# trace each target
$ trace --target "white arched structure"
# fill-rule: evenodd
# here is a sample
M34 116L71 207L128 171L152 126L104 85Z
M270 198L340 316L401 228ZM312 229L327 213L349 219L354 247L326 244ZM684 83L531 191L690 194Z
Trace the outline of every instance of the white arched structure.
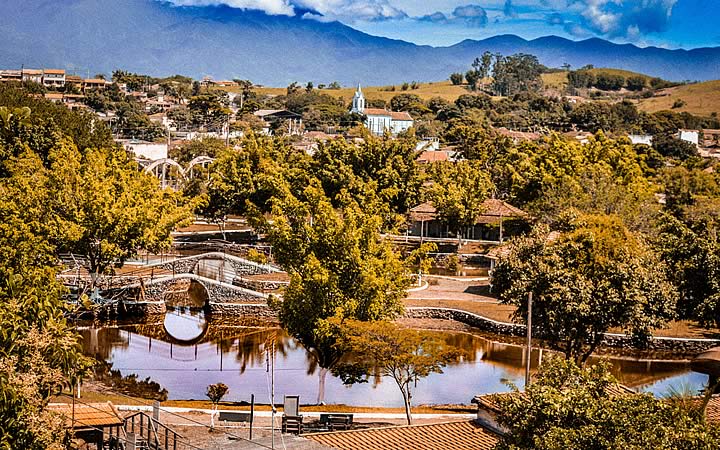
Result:
M205 169L213 162L215 161L215 158L204 155L195 158L189 163L186 170L186 174L188 179L192 179L194 176L194 172L193 168L196 166L200 166Z
M177 190L186 179L185 170L179 163L169 158L165 158L153 161L145 168L145 171L152 174L160 180L162 188L170 187Z

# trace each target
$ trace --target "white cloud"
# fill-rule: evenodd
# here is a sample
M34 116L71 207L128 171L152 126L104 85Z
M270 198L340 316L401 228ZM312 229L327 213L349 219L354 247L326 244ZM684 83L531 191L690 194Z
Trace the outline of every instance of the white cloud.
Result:
M262 11L270 15L284 15L293 16L297 15L299 10L312 11L309 13L301 11L304 18L323 21L334 20L341 20L349 22L360 21L377 21L404 18L408 16L401 10L393 6L386 0L168 0L178 6L198 6L225 5L236 8L257 10Z
M613 37L620 36L631 38L635 38L646 33L659 32L667 29L672 12L677 0L637 0L633 1L621 0L572 0L572 3L580 7L581 15L584 19L584 25L590 30Z
M220 1L210 0L168 0L173 4L179 6L209 6L226 5L234 8L243 9L259 10L271 15L286 15L291 16L295 15L294 7L288 3L288 0L224 0Z

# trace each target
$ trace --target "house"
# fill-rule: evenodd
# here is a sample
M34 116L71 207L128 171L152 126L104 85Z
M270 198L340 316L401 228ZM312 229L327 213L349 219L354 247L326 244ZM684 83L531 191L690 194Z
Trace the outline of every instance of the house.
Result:
M66 85L71 85L75 87L80 91L83 87L83 80L81 76L75 75L66 75L65 80Z
M83 79L83 87L84 91L104 90L109 83L103 79Z
M696 146L699 146L700 140L700 130L693 130L679 129L677 134L678 139L688 142Z
M653 139L653 135L636 135L632 134L628 136L629 139L633 145L638 145L642 144L643 145L652 146Z
M498 444L500 436L477 421L473 420L462 420L449 422L420 425L410 425L308 434L302 436L307 439L330 448L345 450L408 449L418 450L461 449L492 450Z
M474 225L462 233L462 238L470 240L481 240L495 242L502 242L507 234L516 234L521 225L528 217L527 213L503 201L496 199L487 199L482 203L483 211L477 218ZM457 238L439 218L438 212L431 202L425 202L409 210L411 225L408 231L408 235L418 237L422 240L426 238L437 239Z
M9 81L22 81L22 72L19 70L0 70L0 81L4 82Z
M526 132L514 130L509 129L504 127L494 129L498 135L506 137L512 140L514 144L518 144L524 141L534 141L538 140L542 137L539 133L531 132Z
M366 101L360 85L359 86L353 98L351 112L366 116L365 126L370 132L376 135L382 135L387 132L396 135L406 131L414 126L414 121L408 112L396 112L375 108L366 108Z
M457 152L453 151L445 150L440 150L434 151L430 150L421 152L416 160L418 164L431 164L435 162L446 161L456 162Z
M52 88L61 88L65 86L66 80L66 75L65 70L57 69L45 69L43 72L43 77L42 82L44 86Z
M38 69L22 69L22 82L33 82L38 84L42 84L43 78L43 71Z
M64 101L64 97L63 93L53 92L48 92L44 94L44 98L55 103L61 103Z

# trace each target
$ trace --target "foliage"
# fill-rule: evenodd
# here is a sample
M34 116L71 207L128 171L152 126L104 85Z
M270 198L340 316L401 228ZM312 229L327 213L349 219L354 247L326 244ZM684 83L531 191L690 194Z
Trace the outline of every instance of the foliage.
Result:
M45 187L46 178L40 158L25 147L25 152L2 162L9 175L0 180L0 396L0 447L30 449L61 448L63 422L45 410L51 396L59 393L81 377L89 366L89 361L81 355L78 341L63 317L68 311L62 299L66 289L56 280L57 272L55 250L48 237L62 235L64 230L56 228L53 220L55 213L50 206L52 195Z
M47 187L56 194L50 202L58 213L57 224L67 232L65 238L56 244L61 251L83 255L88 259L88 271L93 275L106 274L114 266L120 266L129 258L135 256L140 249L158 251L169 247L171 242L170 233L180 224L187 223L191 216L191 205L184 205L181 196L169 190L160 189L157 180L149 174L138 170L135 162L128 159L126 153L116 148L87 150L82 156L71 143L64 142L51 152Z
M364 320L377 320L396 317L403 309L402 300L409 282L403 262L387 241L380 240L379 231L382 221L380 217L367 212L352 202L341 210L335 210L319 188L311 185L302 194L304 202L290 195L274 203L271 219L265 222L263 227L274 250L276 260L290 275L291 281L284 293L282 303L278 306L282 324L315 358L322 369L320 376L321 385L318 402L323 402L324 373L338 363L344 351L335 346L337 330L329 320L334 317Z
M365 133L363 142L358 144L348 143L343 140L335 140L319 145L312 158L309 172L320 181L326 194L332 201L335 206L343 206L350 198L370 210L385 217L385 224L391 224L394 220L388 216L395 213L404 213L418 203L422 181L419 169L416 163L415 142L411 139L399 139L377 138Z
M542 86L541 75L543 71L543 67L535 56L521 53L505 57L501 55L497 55L493 65L493 89L497 94L508 96L525 91L538 91Z
M690 143L672 136L663 134L653 136L653 147L662 155L669 158L675 158L681 160L685 160L689 158L698 156L698 150L696 146Z
M339 324L340 330L337 345L342 351L353 353L352 363L342 365L337 371L345 384L367 382L368 378L375 376L389 377L395 381L403 396L408 426L412 423L411 404L413 383L434 373L442 373L442 368L451 362L458 360L463 355L460 350L431 335L413 330L401 328L389 321L365 322L354 320L347 320Z
M569 210L555 225L556 236L550 237L548 227L539 227L529 236L513 240L509 247L509 256L500 260L493 273L493 286L502 303L517 305L516 319L525 320L527 313L527 299L529 291L533 293L533 332L564 353L567 359L585 362L611 328L620 328L629 333L641 344L649 338L652 329L662 326L666 320L673 319L676 300L675 291L665 278L662 265L641 239L627 230L621 220L613 216L581 215Z
M464 79L464 75L461 73L454 73L450 75L451 84L456 85L460 85L463 83Z
M482 171L477 163L470 161L454 163L435 163L432 168L433 183L426 194L437 210L439 218L461 239L463 230L474 225L477 217L483 212L483 204L492 188L492 183L486 172Z
M518 391L499 398L500 410L498 421L508 429L497 449L533 449L544 450L577 449L608 450L635 449L706 449L717 448L720 444L720 430L715 426L708 425L700 418L677 404L657 399L650 394L611 395L608 390L615 382L606 363L580 369L572 362L552 357L545 360L530 386L522 394Z
M212 385L207 386L206 395L214 405L219 404L222 399L227 393L229 390L228 386L223 383L210 384Z

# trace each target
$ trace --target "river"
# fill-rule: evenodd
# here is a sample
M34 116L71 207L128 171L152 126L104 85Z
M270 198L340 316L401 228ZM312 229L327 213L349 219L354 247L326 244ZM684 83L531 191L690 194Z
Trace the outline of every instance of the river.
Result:
M276 401L282 401L283 395L300 395L302 403L312 403L316 400L318 385L318 370L310 354L280 329L229 325L206 320L203 314L180 309L167 314L163 322L81 328L84 349L87 354L109 363L124 376L135 374L141 379L149 378L168 390L168 399L204 399L206 386L220 381L230 387L227 401L250 401L250 394L254 394L257 402L267 403L269 399L269 375L267 371L267 350L274 337L276 350L275 379ZM413 404L468 404L474 395L508 391L510 382L522 388L524 378L525 352L522 346L503 342L503 336L489 338L463 332L435 332L449 343L465 350L468 357L445 368L443 374L434 374L418 382L413 394ZM708 376L691 371L687 362L668 360L647 360L628 357L613 357L611 361L614 374L620 382L639 391L647 391L659 396L667 395L670 389L700 391L707 381ZM325 398L327 402L357 406L400 407L403 403L398 389L390 379L372 379L370 383L345 387L338 378L328 375ZM532 355L532 367L536 367L540 352L536 348Z

